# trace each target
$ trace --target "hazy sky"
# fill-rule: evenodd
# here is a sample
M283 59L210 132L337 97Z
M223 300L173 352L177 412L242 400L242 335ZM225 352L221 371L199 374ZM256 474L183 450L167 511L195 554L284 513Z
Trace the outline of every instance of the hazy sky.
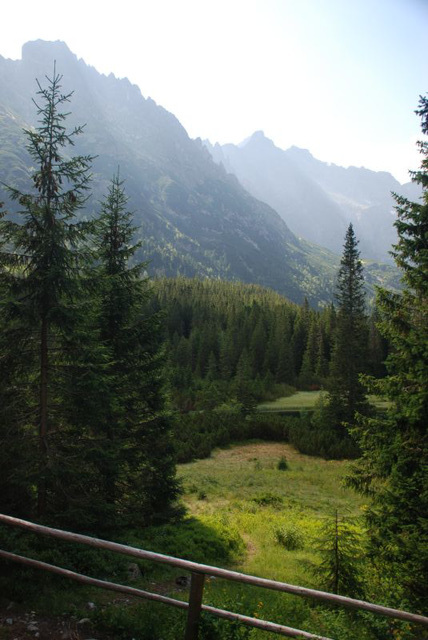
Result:
M418 168L420 160L414 142L421 137L418 117L414 113L420 94L428 93L428 0L123 0L119 1L77 0L67 3L50 0L9 0L3 10L0 31L0 55L18 60L23 42L36 39L64 40L73 52L101 72L129 78L142 92L176 115L191 137L209 138L213 142L239 142L256 130L263 130L281 149L294 145L309 149L318 159L346 166L351 165L391 171L402 183L408 179L407 169Z

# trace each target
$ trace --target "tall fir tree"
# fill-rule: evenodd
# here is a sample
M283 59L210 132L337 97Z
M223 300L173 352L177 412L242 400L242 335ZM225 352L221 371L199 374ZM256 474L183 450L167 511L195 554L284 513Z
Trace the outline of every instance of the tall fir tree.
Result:
M384 582L384 597L394 604L399 604L422 611L428 607L426 580L428 572L428 445L427 435L428 411L428 143L424 141L418 143L423 157L420 170L412 173L412 180L423 187L422 201L414 202L395 194L398 216L395 225L399 236L393 252L397 266L402 270L403 289L401 293L395 293L382 289L378 291L379 328L391 345L387 363L388 375L382 380L368 380L372 391L383 395L392 402L386 416L361 420L354 431L363 454L349 481L360 491L371 495L373 500L367 513L373 562ZM421 97L419 110L415 112L421 117L423 134L428 135L428 97ZM419 637L417 630L414 637Z
M72 357L69 340L79 318L79 302L82 297L81 267L86 257L82 245L85 235L85 225L77 222L75 216L86 200L92 158L88 156L70 156L68 151L83 128L79 126L68 132L65 125L67 115L62 110L73 94L62 94L61 79L54 66L53 78L47 78L46 88L38 83L38 101L34 101L39 119L36 129L25 130L28 151L35 166L32 178L32 189L27 194L8 186L9 196L21 206L16 222L3 214L0 224L1 251L0 255L1 295L0 305L2 354L0 362L2 381L0 404L0 468L10 468L10 457L19 445L20 453L15 461L19 464L5 480L6 507L14 511L14 503L18 510L24 505L27 516L35 512L42 518L55 511L56 498L67 491L59 458L63 435L68 430L60 396L66 385L65 376ZM19 489L18 505L10 497L7 503L9 481Z
M241 406L242 413L246 414L254 412L257 403L256 402L251 375L251 368L250 359L246 347L241 354L237 367L233 385L234 393L237 401Z
M366 413L368 409L364 387L360 380L360 374L365 371L365 367L367 348L367 320L365 312L365 299L363 269L358 250L358 243L351 223L346 233L343 253L337 281L336 296L338 307L332 354L330 365L330 373L327 383L328 399L326 407L331 424L340 432L344 430L344 424L350 425L354 424L356 412Z
M145 272L147 264L133 261L140 243L133 243L135 229L132 225L132 214L127 209L127 199L122 181L117 173L112 179L107 195L101 205L101 212L95 223L95 239L99 264L97 273L99 294L97 314L101 342L106 351L108 362L105 374L107 389L100 424L100 435L103 445L103 455L100 469L104 484L106 502L110 507L110 515L123 525L129 523L147 524L162 513L166 512L177 495L174 459L170 431L170 422L165 410L161 315L150 310L151 291Z

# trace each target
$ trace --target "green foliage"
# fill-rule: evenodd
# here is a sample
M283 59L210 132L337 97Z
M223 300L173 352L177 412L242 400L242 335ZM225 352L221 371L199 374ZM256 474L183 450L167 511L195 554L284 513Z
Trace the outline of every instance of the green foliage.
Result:
M117 581L125 580L127 575L126 569L130 559L110 552L92 548L81 544L66 542L30 533L8 526L1 526L0 531L0 547L13 553L38 560L101 579L111 579L113 575ZM75 589L75 582L38 569L32 569L16 563L0 560L0 593L7 593L9 598L19 602L26 602L31 599L36 599L43 595L48 595L54 590L67 591Z
M238 410L236 411L219 410L213 411L197 412L175 415L173 423L173 438L178 462L187 462L195 459L208 457L215 447L224 446L235 441L258 438L269 440L288 440L289 425L293 423L295 419L281 416L271 416L260 414L245 416Z
M312 612L312 616L313 622L321 634L328 634L328 637L337 638L341 640L355 640L357 636L359 640L384 640L395 637L399 640L405 640L405 636L400 635L396 636L391 636L391 623L377 617L378 632L373 632L374 628L370 620L369 622L361 615L348 610L342 610L335 608L322 607L318 606Z
M336 296L338 303L338 309L335 321L329 373L326 383L327 396L319 405L313 419L313 425L321 439L319 452L323 452L331 457L338 457L342 453L355 458L358 450L348 429L355 423L356 412L367 415L370 411L365 389L360 379L360 374L366 371L367 349L367 321L365 313L365 302L363 268L359 258L358 243L351 223L347 231L341 263L338 275ZM324 356L320 357L320 364Z
M86 372L84 350L89 344L82 345L82 336L76 329L86 308L82 301L87 291L80 273L87 259L83 245L87 228L74 220L76 213L85 203L89 180L90 156L70 157L67 150L82 131L80 126L68 133L64 124L67 115L60 111L71 97L61 93L61 78L54 69L53 77L47 80L47 89L38 84L40 104L36 103L39 120L36 130L25 130L28 151L35 165L31 179L33 189L27 193L8 186L9 196L21 206L16 222L2 214L0 224L0 328L2 388L0 392L0 433L1 467L5 476L5 500L0 499L0 508L16 514L37 512L39 516L52 515L62 508L64 494L77 496L81 491L80 482L91 478L92 470L89 460L82 473L76 467L72 470L60 462L76 454L83 438L68 421L66 398L70 392L70 371L79 367L81 375ZM13 471L7 459L23 445L14 462L19 464Z
M47 78L47 89L38 84L40 105L36 104L39 122L35 130L27 130L28 150L35 166L31 180L33 189L27 193L10 186L8 192L21 208L15 219L3 213L0 222L0 371L2 382L0 393L0 510L32 519L36 516L61 527L97 532L124 527L130 522L144 524L170 516L178 492L169 418L165 409L161 315L151 304L150 288L144 275L145 263L131 264L139 244L131 244L134 230L120 176L114 176L97 220L88 223L78 222L76 215L86 202L89 185L91 156L70 157L70 149L83 127L67 132L65 124L68 114L60 111L72 96L61 92L61 76L54 70L53 79Z
M293 526L276 526L274 529L274 536L277 543L283 547L288 550L296 550L304 548L304 537L301 531L297 527Z
M344 512L349 512L352 518L358 516L362 499L351 490L342 486L347 467L345 463L300 455L290 446L278 443L248 442L214 452L211 458L184 465L179 468L179 474L183 479L184 497L190 511L199 518L201 514L214 514L218 519L225 515L231 524L235 525L247 545L247 552L236 569L242 572L314 588L321 588L318 579L307 572L306 567L308 561L316 562L322 560L312 547L319 536L320 522L330 516L332 507ZM276 622L329 637L341 638L340 633L333 634L329 629L339 630L339 625L333 626L337 618L343 623L343 636L376 639L375 635L366 631L367 624L361 620L355 627L355 620L345 615L342 619L338 611L332 611L327 622L319 612L315 617L315 608L312 602L278 593L214 579L206 585L206 601L215 606ZM288 549L276 541L275 532L277 528L285 531L294 530L298 532L301 546L297 549ZM252 498L272 494L284 499L279 510L273 505L259 506ZM205 479L210 479L209 499L200 503L196 498L195 488L201 486ZM290 462L290 470L283 474L277 471L276 463L283 453ZM266 632L253 630L251 638L261 640L266 636ZM259 470L255 470L255 458L259 463Z
M367 413L365 391L358 376L367 369L365 365L367 354L367 321L365 311L365 301L363 268L359 256L358 243L351 223L346 235L343 253L339 270L336 295L338 304L338 309L332 354L330 366L330 375L327 386L328 398L326 405L326 420L330 421L331 427L343 432L343 424L354 425L356 412Z
M184 636L185 624L185 612L157 603L144 602L133 606L125 606L109 605L96 610L90 614L90 618L95 628L99 631L114 635L118 640L129 640L129 638L138 638L138 640L153 640L157 638L164 638L164 640L175 640Z
M175 415L173 423L173 437L177 462L185 462L210 456L214 448L224 446L232 442L255 439L260 439L268 441L288 442L294 445L300 452L330 459L350 459L358 457L359 449L350 437L342 437L335 429L318 428L316 421L305 414L300 417L268 413L257 413L250 416L244 416L238 411L228 411L220 410Z
M201 518L185 518L174 523L144 529L127 533L127 537L134 546L202 563L219 565L233 563L242 558L245 548L243 541L237 529L225 518L220 518L213 516L206 516Z
M286 394L288 389L299 376L302 359L310 335L316 338L315 356L306 366L318 369L310 374L310 383L319 384L327 371L330 336L329 310L317 313L309 310L308 304L298 307L275 293L257 286L213 281L202 281L180 278L173 280L162 280L155 283L156 296L166 315L168 350L170 361L173 406L182 411L197 409L212 409L226 402L236 402L243 413L251 413L256 401L273 399Z
M319 414L317 410L313 416L303 416L298 420L293 421L290 426L288 434L289 441L297 447L300 452L310 455L319 456L328 459L350 459L358 457L359 451L353 440L345 434L342 434L329 423L325 421L325 415L322 408Z
M319 583L324 590L337 594L346 595L352 597L358 597L361 593L361 576L360 571L363 549L355 528L350 524L345 517L339 516L337 510L333 517L328 518L323 525L315 547L321 558L321 563L312 565L312 572L317 576Z
M289 468L287 460L283 455L278 462L277 465L277 469L281 471L285 471L286 470Z
M422 610L428 605L425 580L428 567L428 444L427 440L428 402L427 380L428 376L428 243L428 146L426 141L418 143L423 157L420 171L413 172L412 179L423 187L423 197L421 202L413 202L396 195L398 219L396 223L399 239L393 254L397 264L402 271L404 288L401 294L379 290L378 303L381 333L391 342L391 351L387 361L388 376L382 381L366 380L371 388L391 401L390 407L383 417L361 419L353 432L362 450L362 457L354 468L350 481L358 490L372 496L373 502L366 515L370 533L370 553L379 571L387 580L384 584L384 593L413 609ZM422 118L422 133L428 135L428 98L421 97L418 113ZM394 594L387 585L390 580L394 585Z
M252 634L252 629L236 622L232 622L220 619L207 613L203 612L201 619L200 630L200 636L201 640L247 640L251 638Z
M337 323L337 313L332 305L318 312L311 310L307 302L300 306L294 305L274 292L252 285L215 281L178 278L173 280L161 280L154 283L156 300L155 307L164 309L167 332L167 347L171 387L171 407L181 412L213 410L227 407L245 414L253 412L256 403L264 403L289 395L296 389L294 385L309 392L326 386ZM380 356L378 335L372 325L371 334L370 366L377 369Z
M97 420L99 443L99 470L104 493L104 499L110 510L109 517L118 520L120 525L141 523L146 524L167 509L177 495L177 487L174 476L174 460L170 434L170 422L164 408L164 382L162 374L163 361L161 349L162 330L160 313L149 308L151 293L147 280L142 277L147 264L132 262L139 245L131 243L135 232L131 222L132 214L128 210L123 183L117 174L112 179L107 196L101 204L101 213L93 222L97 260L96 276L97 280L96 313L95 320L106 357L106 366L103 373L104 394L102 407Z
M267 492L258 495L251 499L259 506L264 507L271 507L275 509L281 509L283 505L283 498L279 495L272 492Z

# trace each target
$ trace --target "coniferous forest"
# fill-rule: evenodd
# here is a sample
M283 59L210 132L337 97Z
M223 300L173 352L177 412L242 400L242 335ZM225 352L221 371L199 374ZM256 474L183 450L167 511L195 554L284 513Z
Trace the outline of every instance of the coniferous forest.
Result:
M313 309L306 298L300 305L261 285L205 278L150 278L150 264L140 260L141 246L126 192L126 173L117 167L93 218L83 213L91 188L93 156L74 153L75 140L85 135L85 127L68 125L73 96L62 92L62 76L56 72L39 84L35 104L38 126L24 131L33 171L25 188L7 185L3 196L14 204L12 215L2 204L0 231L0 512L70 530L149 546L174 545L184 530L195 538L199 524L186 514L176 465L209 457L216 447L252 441L286 443L302 454L329 461L352 460L345 484L367 500L363 524L347 525L337 514L326 525L315 546L323 560L313 572L317 586L360 598L380 598L384 603L422 613L427 603L425 584L427 565L427 365L428 146L421 142L422 166L412 177L423 189L423 200L416 203L396 194L398 242L392 254L402 275L402 291L379 289L374 304L367 301L363 265L352 223L347 229L332 302ZM86 570L121 571L98 556L71 551L1 528L0 545ZM371 619L343 618L332 608L322 619L349 639L354 624L361 625L360 638L420 638L420 631L406 624L389 630ZM313 409L274 413L262 412L259 405L300 392L320 392ZM215 522L203 532L214 548L227 528L231 549L218 562L236 562L245 545L228 521ZM17 585L29 574L4 562L0 563L0 583L15 599L24 598ZM299 534L276 528L276 539L289 550L300 549ZM251 638L255 636L216 630L207 624L204 637ZM419 110L423 134L428 134L428 99L421 98ZM274 493L253 498L255 510L276 504ZM284 458L276 468L286 476L289 462ZM387 402L381 409L371 401L374 396ZM344 546L329 554L332 539ZM300 618L315 620L309 608ZM198 559L215 563L209 555ZM207 497L199 488L199 501Z

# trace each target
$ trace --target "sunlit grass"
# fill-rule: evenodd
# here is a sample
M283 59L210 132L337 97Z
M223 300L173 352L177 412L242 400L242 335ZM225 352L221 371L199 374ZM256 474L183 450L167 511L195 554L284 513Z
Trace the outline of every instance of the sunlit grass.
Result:
M217 566L224 566L249 574L307 587L319 588L308 564L320 560L314 550L314 543L319 537L320 527L336 510L358 520L364 506L363 500L343 485L348 466L345 461L329 461L300 454L292 446L282 443L253 441L215 450L211 457L179 466L178 473L184 492L183 497L188 513L187 519L157 528L128 531L126 542L132 545ZM106 630L113 638L136 637L146 640L158 637L173 640L184 636L185 613L160 605L113 597L109 593L79 586L79 600L74 596L77 591L61 593L62 602L72 601L80 617L90 616L96 629ZM253 586L207 577L203 603L316 633L323 630L320 610L313 607L311 602L293 595L257 588ZM183 575L183 570L143 561L138 563L143 575L135 586L181 599L188 600L188 586L179 589L175 578ZM201 637L235 639L267 640L268 634L254 629L247 635L229 635L230 623L222 622L214 636L201 631ZM299 541L295 548L286 547L287 533ZM95 611L88 614L84 606L89 600L97 603ZM281 470L277 464L282 460L286 460L286 468ZM113 581L126 582L126 578L115 575ZM325 633L331 637L341 637L325 628ZM61 610L61 599L55 608ZM367 637L359 632L360 640ZM278 531L286 533L281 538Z
M309 563L318 561L313 549L321 524L337 510L342 514L358 519L364 507L362 499L344 485L343 481L349 465L342 461L329 461L300 454L291 446L281 443L252 442L214 451L213 457L179 466L179 473L184 489L184 499L189 512L196 518L212 515L238 530L246 545L246 555L234 568L245 573L308 587L318 587L308 567ZM210 580L207 585L204 601L225 608L279 622L293 619L293 624L297 626L300 620L306 625L311 615L308 603L296 597L218 580ZM275 532L278 527L289 528L297 531L302 541L302 549L288 550L278 543ZM287 459L288 469L281 471L276 467L283 456ZM254 631L251 638L265 638L264 633Z
M313 540L323 519L331 515L335 509L355 517L360 515L363 501L342 483L348 466L344 461L329 461L300 454L291 446L280 443L250 443L216 451L211 458L179 466L179 476L183 483L186 505L190 513L196 517L215 514L217 518L226 520L237 527L247 544L247 556L239 568L243 570L286 581L308 582L308 573L302 570L300 553L286 551L278 545L272 532L274 527L279 523L296 526L302 533L305 543L304 555L309 557ZM283 472L276 468L281 457L285 457L289 468Z
M273 401L263 403L257 406L259 410L286 410L295 411L309 409L314 409L317 402L323 392L319 391L298 391L290 396L278 398Z
M277 398L276 400L262 403L257 406L258 410L263 411L302 411L315 409L318 401L321 397L327 393L319 390L317 391L299 391L289 396ZM375 395L369 395L368 398L370 403L374 405L378 409L385 409L389 407L391 403L387 400Z

